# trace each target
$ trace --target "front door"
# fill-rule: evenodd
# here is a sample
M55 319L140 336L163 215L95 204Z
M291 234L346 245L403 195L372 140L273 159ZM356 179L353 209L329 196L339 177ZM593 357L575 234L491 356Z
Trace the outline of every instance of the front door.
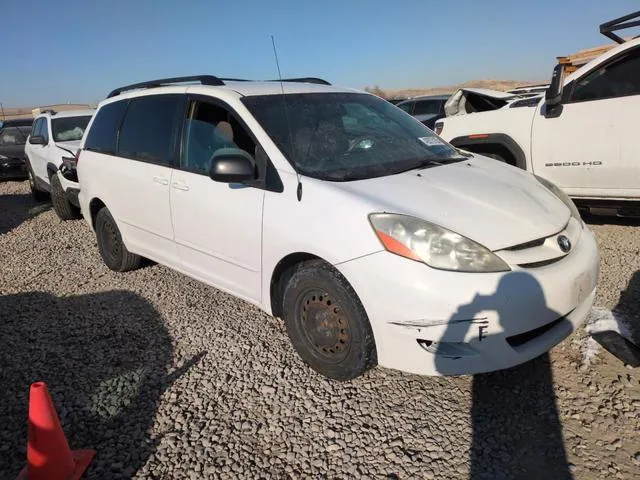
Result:
M179 169L174 170L171 181L170 196L175 240L184 270L197 278L248 300L261 301L261 285L260 278L262 216L264 189L245 185L218 183L210 179L208 174L212 155L220 148L240 148L254 156L256 152L256 142L234 114L223 104L212 100L195 98L190 101L187 118L183 130L182 154Z

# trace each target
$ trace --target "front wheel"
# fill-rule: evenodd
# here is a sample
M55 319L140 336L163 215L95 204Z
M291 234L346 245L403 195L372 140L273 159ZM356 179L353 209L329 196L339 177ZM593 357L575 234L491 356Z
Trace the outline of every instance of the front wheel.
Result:
M56 213L61 220L72 220L81 218L80 209L74 205L71 204L66 197L59 179L57 173L53 173L50 178L51 192L51 198L53 207Z
M112 270L119 272L124 272L138 268L141 262L141 257L128 251L122 240L120 232L115 221L107 208L103 207L97 214L95 222L95 229L99 252L105 264Z
M319 373L330 378L343 381L357 377L376 364L376 352L373 334L367 315L354 290L344 277L330 265L321 261L305 262L298 266L285 287L283 303L283 316L288 335L296 351L309 366Z

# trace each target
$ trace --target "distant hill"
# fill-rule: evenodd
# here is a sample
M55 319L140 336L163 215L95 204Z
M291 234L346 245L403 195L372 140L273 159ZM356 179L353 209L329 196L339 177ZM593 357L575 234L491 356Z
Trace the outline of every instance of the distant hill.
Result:
M366 90L370 92L388 99L413 97L423 95L435 95L452 93L461 88L483 88L504 91L519 87L544 83L540 81L536 82L530 81L504 80L472 80L461 84L449 87L414 88L402 89L382 89L379 87L366 87Z

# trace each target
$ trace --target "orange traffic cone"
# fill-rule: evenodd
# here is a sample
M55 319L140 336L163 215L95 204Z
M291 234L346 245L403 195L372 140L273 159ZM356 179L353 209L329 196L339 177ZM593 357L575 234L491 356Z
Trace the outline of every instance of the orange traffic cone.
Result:
M92 450L81 450L71 451L61 426L45 382L32 383L30 388L27 460L27 465L19 474L17 480L76 480L80 478L96 453Z

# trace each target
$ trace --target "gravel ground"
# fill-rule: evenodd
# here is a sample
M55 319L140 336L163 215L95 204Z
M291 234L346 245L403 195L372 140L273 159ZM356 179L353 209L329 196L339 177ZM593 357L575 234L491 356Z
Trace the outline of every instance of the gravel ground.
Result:
M156 264L124 275L110 272L99 259L94 237L83 221L61 223L47 204L34 204L26 182L0 182L0 478L14 478L25 463L29 383L46 380L72 448L92 447L98 451L85 478L252 478L265 477L488 478L640 478L640 371L628 369L580 331L546 355L522 366L492 374L453 378L421 377L378 368L349 383L327 381L303 365L290 346L281 322L238 300ZM640 235L635 224L592 224L601 245L602 269L597 306L622 312L637 323L640 319Z

